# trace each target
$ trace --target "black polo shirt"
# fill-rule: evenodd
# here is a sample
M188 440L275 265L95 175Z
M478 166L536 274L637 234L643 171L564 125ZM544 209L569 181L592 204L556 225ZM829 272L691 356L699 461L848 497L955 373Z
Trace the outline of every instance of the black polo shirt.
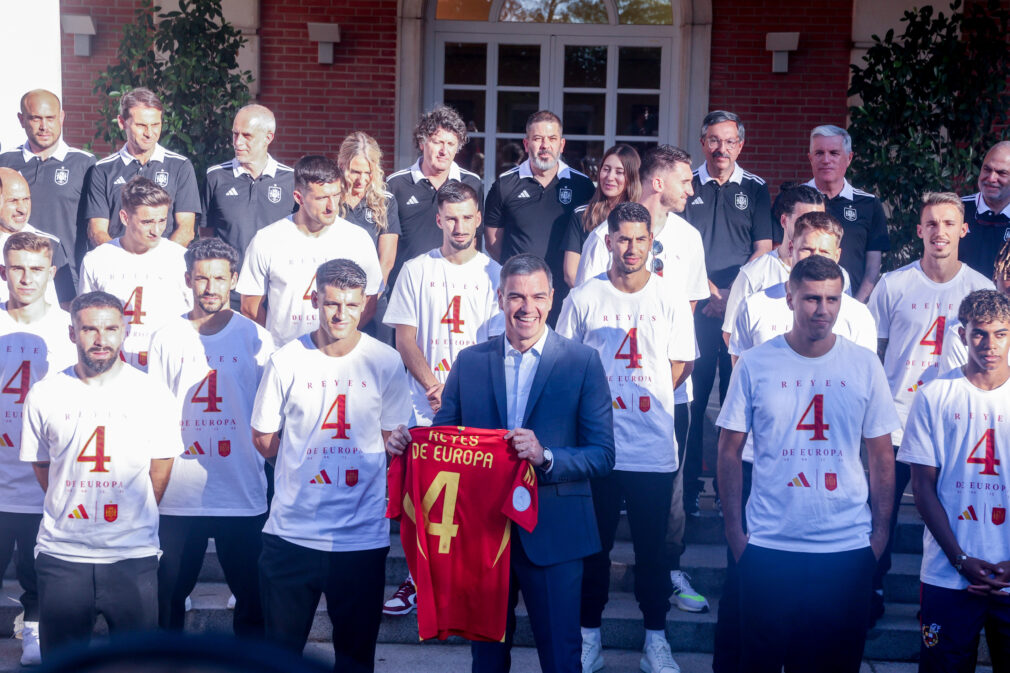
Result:
M412 167L391 174L386 181L386 187L393 195L397 204L399 225L401 230L396 259L388 284L393 285L403 262L442 245L442 232L437 226L435 217L437 213L436 196L437 191L421 171L419 159ZM478 199L478 208L483 210L483 183L478 175L461 168L454 161L450 167L448 179L464 183L476 191Z
M208 168L203 195L203 226L212 229L217 237L235 247L242 259L248 245L258 230L289 215L294 211L294 178L293 169L269 157L260 177L254 179L235 159Z
M122 187L134 176L141 175L151 180L164 189L172 196L173 201L169 211L168 224L163 234L167 239L176 229L174 217L176 212L201 214L200 196L192 164L186 157L170 151L159 144L147 163L143 165L128 152L125 146L118 152L97 162L93 170L87 194L85 219L104 218L109 220L109 236L114 239L122 235L124 227L119 217Z
M367 206L363 198L353 209L348 208L344 215L344 219L364 229L369 235L378 248L378 236L389 234L400 236L401 230L397 205L395 198L391 192L385 192L387 226L381 233L377 230L372 209Z
M583 218L588 205L581 205L572 212L563 242L563 247L565 252L570 251L581 256L582 250L590 232L585 229Z
M826 209L842 226L844 234L841 244L842 251L839 263L849 274L854 295L858 292L865 274L866 251L889 251L890 244L886 217L880 200L872 194L856 189L846 180L840 193L835 197L828 200ZM806 185L817 189L814 180L810 180Z
M1001 213L994 212L986 203L980 193L961 198L965 209L965 221L969 227L965 237L960 240L958 257L961 261L988 278L992 278L996 259L1005 242L1010 239L1010 206L1005 207Z
M518 166L500 175L491 188L486 201L484 223L487 228L503 228L501 259L503 263L515 254L530 253L544 259L551 270L554 280L554 302L548 321L553 326L569 289L564 280L563 267L564 243L573 211L591 198L596 187L587 176L559 161L557 174L547 187L543 187L534 177L528 159Z
M32 200L31 221L36 228L59 239L62 255L67 261L72 284L76 285L79 264L87 250L86 224L82 194L85 189L89 171L95 164L95 157L89 153L69 146L60 139L55 152L47 159L43 160L32 152L27 142L16 149L0 154L0 166L17 170L28 183Z
M694 173L692 184L694 193L688 200L684 216L701 234L708 277L719 288L730 288L740 268L754 254L754 242L772 238L771 208L769 192L764 180L736 165L730 178L722 185L708 173L704 162Z

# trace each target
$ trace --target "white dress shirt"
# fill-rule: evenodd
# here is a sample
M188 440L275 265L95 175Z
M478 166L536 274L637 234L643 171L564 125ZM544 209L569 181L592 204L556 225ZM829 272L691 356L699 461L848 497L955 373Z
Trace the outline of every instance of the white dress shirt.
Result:
M530 348L526 352L522 353L512 347L507 338L504 339L504 360L505 382L507 401L507 422L509 430L522 427L525 417L525 413L531 389L541 358L543 350L550 328L546 326L540 339Z

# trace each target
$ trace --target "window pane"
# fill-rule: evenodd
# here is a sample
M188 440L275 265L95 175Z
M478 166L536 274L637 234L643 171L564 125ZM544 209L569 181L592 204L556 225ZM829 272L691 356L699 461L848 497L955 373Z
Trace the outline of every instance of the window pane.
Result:
M492 0L438 0L436 12L436 18L442 20L487 21L489 17L489 11Z
M624 24L647 25L672 25L672 8L670 0L617 0L619 19L619 23Z
M484 85L486 81L486 58L487 48L486 44L456 43L445 43L445 52L444 83L451 84Z
M605 24L609 22L605 4L597 0L506 0L499 14L499 21L508 22L572 23Z
M659 107L659 94L618 94L617 127L617 135L650 136L657 136L659 125L658 111Z
M602 135L605 131L605 94L573 94L565 93L564 98L562 117L565 133L569 135Z
M574 46L570 45L565 47L565 62L564 87L606 87L607 53L607 47L581 46Z
M598 177L599 166L604 152L604 144L602 140L568 140L564 152L564 161L572 167L586 174L595 182Z
M515 92L499 91L498 95L497 116L497 131L502 132L525 133L525 125L528 117L539 109L539 92Z
M656 142L635 142L619 141L629 145L635 149L638 153L640 157L645 155L644 154L648 149L656 147L659 144Z
M446 87L443 99L445 104L456 109L466 124L469 132L485 132L485 92L481 90L453 90Z
M620 47L619 52L618 77L618 88L661 89L661 55L662 51L660 47Z
M540 45L509 45L501 44L499 48L498 85L503 86L523 86L540 87Z
M455 158L455 162L461 167L476 173L483 178L484 174L484 148L485 138L476 138L471 136L468 141L458 152Z
M506 171L519 165L525 160L526 156L523 144L521 139L498 139L496 142L496 163L495 172L497 177Z

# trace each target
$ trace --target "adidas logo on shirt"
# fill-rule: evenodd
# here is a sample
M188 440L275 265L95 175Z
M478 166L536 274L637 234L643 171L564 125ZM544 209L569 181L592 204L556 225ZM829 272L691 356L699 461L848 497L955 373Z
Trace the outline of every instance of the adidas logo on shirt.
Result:
M225 196L238 196L238 194L237 190L233 187L226 192Z
M126 184L126 182L123 176L119 176L114 182L113 184L116 185Z
M419 202L416 197L412 195L408 200L405 205L417 205Z
M526 190L525 189L520 193L518 194L517 198L530 198L530 196Z
M692 205L701 205L704 203L703 199L699 196L692 201Z

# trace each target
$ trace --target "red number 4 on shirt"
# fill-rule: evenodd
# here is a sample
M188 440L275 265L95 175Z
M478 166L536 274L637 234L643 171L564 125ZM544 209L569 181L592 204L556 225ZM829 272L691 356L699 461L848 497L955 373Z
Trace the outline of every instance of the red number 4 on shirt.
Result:
M990 428L986 430L982 438L977 442L966 460L966 463L983 465L983 469L980 472L981 475L998 476L994 466L1001 465L1000 460L996 458L996 452L994 430ZM977 450L984 444L984 456L980 457L976 456Z
M827 440L826 431L830 429L830 426L824 422L823 414L824 394L816 394L808 405L796 426L796 430L801 431L813 431L814 435L808 438L812 441ZM805 422L812 411L813 420L811 423Z
M87 463L88 462L94 463L94 467L89 472L107 472L106 463L110 462L111 458L105 455L105 426L97 426L95 430L89 438L79 454L77 458L77 462ZM94 443L94 455L87 455L87 452Z

